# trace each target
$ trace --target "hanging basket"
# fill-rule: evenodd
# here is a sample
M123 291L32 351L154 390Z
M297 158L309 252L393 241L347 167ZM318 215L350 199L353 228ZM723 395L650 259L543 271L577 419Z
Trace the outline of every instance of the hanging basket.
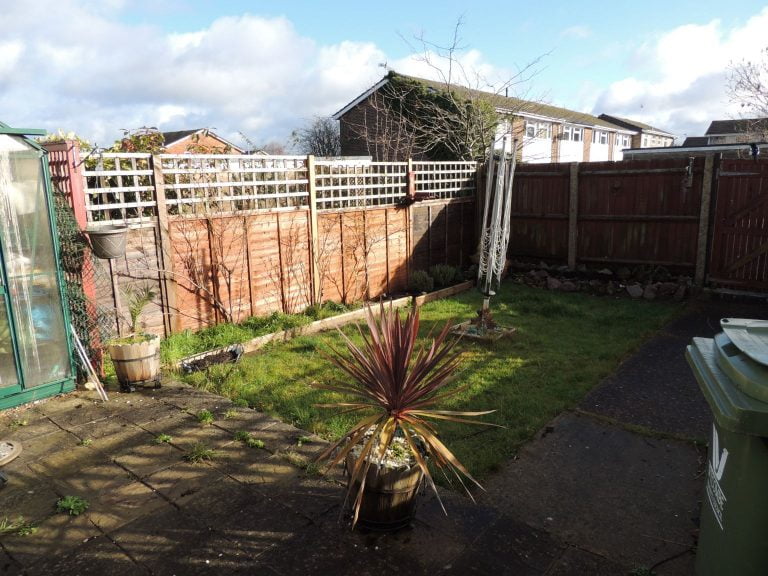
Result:
M98 257L104 259L111 259L120 257L124 255L126 251L126 240L128 227L124 225L107 225L86 229L85 231L90 240L93 253Z

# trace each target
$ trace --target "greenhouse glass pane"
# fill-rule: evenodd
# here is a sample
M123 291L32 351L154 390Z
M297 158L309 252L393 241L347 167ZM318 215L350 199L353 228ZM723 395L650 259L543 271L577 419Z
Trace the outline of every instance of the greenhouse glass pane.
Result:
M71 375L62 305L58 285L53 241L46 198L41 153L17 137L0 136L0 235L8 282L7 289L15 323L16 338L22 365L23 386L26 388L60 380Z
M7 315L6 305L0 295L0 389L18 385L16 369L16 363L13 354L12 342Z

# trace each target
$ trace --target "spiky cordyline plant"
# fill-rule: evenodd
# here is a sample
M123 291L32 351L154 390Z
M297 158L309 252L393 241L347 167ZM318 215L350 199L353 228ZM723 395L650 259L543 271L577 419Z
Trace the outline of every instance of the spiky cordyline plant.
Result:
M353 509L353 527L357 522L369 468L374 463L381 465L397 433L402 435L412 455L440 502L439 495L419 444L423 442L436 465L453 473L468 492L462 476L482 488L446 446L438 439L436 429L427 419L493 425L467 418L488 414L495 411L461 412L434 409L434 405L464 389L444 390L459 364L460 354L453 350L458 339L447 340L451 323L446 324L430 345L414 350L419 328L419 308L414 306L403 321L393 306L386 307L381 303L378 316L369 305L366 310L367 336L358 325L363 344L360 348L341 332L349 354L345 355L334 349L329 359L352 379L346 382L333 385L316 384L317 387L352 396L354 401L318 405L327 408L339 408L344 412L364 412L365 416L356 423L341 440L331 446L318 459L328 460L328 469L343 461L354 447L361 443L360 452L350 473L349 491L358 486Z

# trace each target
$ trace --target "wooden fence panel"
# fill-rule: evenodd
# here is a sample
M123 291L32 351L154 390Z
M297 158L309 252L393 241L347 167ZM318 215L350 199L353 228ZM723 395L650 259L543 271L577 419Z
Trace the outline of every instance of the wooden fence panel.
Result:
M733 289L768 291L768 161L734 160L723 160L718 171L710 266L708 280L716 286Z
M569 179L570 169L568 164L537 164L520 166L516 169L513 184L511 227L508 254L513 257L521 257L535 259L550 259L566 261L568 251Z
M172 258L172 274L176 291L176 300L181 330L195 330L215 324L217 318L209 297L203 296L214 292L209 272L212 264L208 229L204 219L180 218L169 221L169 235L173 249Z
M577 261L587 263L602 262L614 264L655 265L689 268L695 267L698 233L703 170L704 160L700 159L690 165L687 159L581 164L578 176L578 226Z
M466 267L470 264L470 257L475 250L475 217L476 203L474 198L470 199L437 200L418 203L411 206L412 230L411 244L412 248L411 269L427 270L431 266L438 264Z

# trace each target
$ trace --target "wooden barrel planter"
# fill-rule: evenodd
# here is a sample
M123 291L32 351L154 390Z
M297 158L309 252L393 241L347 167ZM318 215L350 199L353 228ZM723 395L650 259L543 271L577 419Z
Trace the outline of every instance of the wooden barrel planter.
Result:
M108 347L108 351L114 365L117 378L123 390L127 390L137 385L153 384L155 386L159 386L161 368L160 357L160 338L156 335L142 335L112 343Z
M367 475L363 497L358 519L359 525L370 530L383 531L394 531L408 526L412 521L415 515L416 497L424 475L417 464L409 467L393 468L371 464ZM346 460L347 469L352 470L357 459L351 453ZM357 492L358 487L357 482L350 491L350 499L354 501L354 496Z

